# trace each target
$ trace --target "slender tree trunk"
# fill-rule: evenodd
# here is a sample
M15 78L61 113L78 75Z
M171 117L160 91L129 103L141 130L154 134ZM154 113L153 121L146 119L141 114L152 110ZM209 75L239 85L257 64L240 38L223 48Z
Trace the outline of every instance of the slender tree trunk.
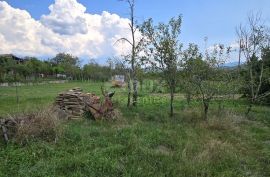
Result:
M127 107L130 107L131 95L131 85L130 80L129 78L127 85L128 83L128 94Z
M239 49L238 62L238 71L240 74L241 64L241 55L242 45L242 41L240 38L239 45Z
M208 113L209 105L208 104L204 104L204 120L207 121L208 117Z
M252 110L253 104L254 103L250 103L247 110L246 115L247 117Z
M16 94L16 98L17 108L19 111L19 101L18 88L18 83L16 73L15 74L15 80Z
M170 116L173 117L174 111L173 105L174 97L174 90L172 87L170 90Z
M9 140L6 127L5 128L4 122L2 123L1 121L2 126L1 124L0 126L2 129L3 134L5 142L8 143ZM1 118L0 117L0 119L1 119Z
M19 104L19 100L18 91L18 85L16 84L18 84L17 80L15 84L16 90L16 100L17 106Z
M191 96L190 92L188 91L186 95L186 98L188 106L190 106Z
M134 78L133 85L133 106L136 107L137 105L137 98L138 92L137 87L138 85L137 84L138 82L136 78Z
M143 89L143 80L140 80L140 90L142 93Z
M209 107L209 103L208 103L204 101L204 105L203 103L204 107L204 120L207 121L208 119L208 113Z
M131 12L130 13L131 24L130 24L132 36L132 51L131 62L132 68L133 86L133 106L136 107L137 105L138 88L138 82L135 63L136 56L135 47L136 47L135 36L136 27L135 26L134 13L135 5L134 0L130 1L129 0L130 8Z
M248 64L249 66L249 70L250 80L250 84L251 94L252 100L255 96L254 91L254 82L253 73L253 69L252 62L249 60L250 63Z

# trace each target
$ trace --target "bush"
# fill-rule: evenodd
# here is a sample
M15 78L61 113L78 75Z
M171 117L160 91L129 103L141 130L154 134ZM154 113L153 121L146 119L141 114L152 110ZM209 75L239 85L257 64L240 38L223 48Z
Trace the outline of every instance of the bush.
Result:
M53 141L57 141L57 140L61 134L60 122L56 114L51 108L47 108L47 109L40 110L34 113L26 115L23 115L18 122L16 128L16 132L14 138L16 142L22 144L26 143L31 140L38 140Z

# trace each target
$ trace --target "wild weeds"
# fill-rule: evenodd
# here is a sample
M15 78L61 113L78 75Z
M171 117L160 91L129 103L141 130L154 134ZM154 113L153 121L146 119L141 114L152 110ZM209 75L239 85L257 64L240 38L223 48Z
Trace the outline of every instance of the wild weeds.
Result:
M62 129L60 125L60 121L58 118L56 113L50 108L44 108L46 109L41 109L35 112L30 114L26 114L18 116L15 116L14 119L17 120L16 131L14 138L15 142L19 143L20 144L24 144L32 140L43 140L51 142L53 141L56 142L61 134L62 130Z

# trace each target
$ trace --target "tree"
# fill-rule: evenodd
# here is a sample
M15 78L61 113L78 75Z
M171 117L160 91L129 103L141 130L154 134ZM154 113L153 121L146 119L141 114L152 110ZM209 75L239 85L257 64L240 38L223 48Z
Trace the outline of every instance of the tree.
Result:
M229 74L226 70L221 67L229 56L230 48L226 48L221 44L219 45L215 45L211 52L206 51L204 56L199 53L196 45L190 45L188 49L184 53L184 61L183 70L185 78L190 85L191 90L190 88L189 92L194 92L191 94L198 94L201 101L203 108L203 117L205 121L207 121L209 108L211 101L217 96L225 95L226 93L225 91L228 84L231 80L228 74Z
M3 82L4 80L4 76L6 72L4 67L1 65L0 66L0 82Z
M89 80L98 81L108 81L110 79L111 75L111 68L107 66L101 66L94 62L89 62L88 64L84 65L82 70L84 78Z
M262 84L261 89L259 94L261 95L265 95L262 99L263 102L269 104L270 104L270 94L268 94L268 93L270 89L270 77L269 79L270 73L270 47L267 47L262 49L262 60L264 63L264 74L262 78Z
M9 75L9 73L13 73L15 68L16 62L12 59L8 57L4 56L0 56L0 64L1 68L0 68L2 72L1 74L3 82L4 81L8 80L6 78L7 75ZM7 81L14 81L14 77L13 76L9 78L13 78Z
M134 14L135 12L135 0L121 0L119 1L124 1L128 3L130 12L130 21L129 25L131 33L131 40L130 40L126 38L122 38L117 41L127 42L131 47L131 54L127 57L125 57L126 61L130 63L131 67L131 77L133 84L133 96L132 105L135 106L137 105L138 91L138 83L137 72L137 68L139 64L138 59L139 61L138 53L142 50L142 46L143 42L142 37L141 39L137 41L136 38L136 32L139 31L139 27L136 25L135 20Z
M196 64L196 63L202 59L202 55L199 51L199 49L197 45L195 44L189 44L189 46L183 53L183 73L182 71L183 78L182 82L184 87L183 86L184 93L185 91L185 96L187 100L188 105L190 104L191 98L195 91L192 83L193 75L193 71L195 70Z
M128 94L127 101L127 107L130 107L131 97L131 73L130 69L127 65L125 61L128 61L124 59L125 60L117 59L119 58L114 58L115 66L115 74L124 74L125 78L125 80L127 83Z
M140 90L142 93L143 89L143 85L145 77L145 73L143 68L139 67L137 69L138 80L140 84Z
M57 65L65 65L78 66L79 64L79 58L75 56L73 56L70 54L62 53L58 53L55 57L50 60L53 63Z
M264 24L262 20L261 14L257 13L258 14L251 13L248 17L248 21L247 26L240 25L237 29L237 33L238 37L241 42L240 50L241 50L245 58L246 62L246 68L245 68L247 75L245 84L245 88L248 92L248 95L250 99L250 103L246 114L249 114L252 108L252 105L270 95L270 91L265 92L261 92L263 82L263 78L265 78L265 59L261 57L263 49L269 48L270 40L269 35L267 31L267 27ZM255 72L257 67L257 70L260 72Z
M80 62L78 57L74 56L72 56L71 54L61 53L60 53L55 56L55 57L50 60L51 63L55 66L63 68L65 74L69 75L67 76L72 76L74 79L76 76L77 71L79 68Z
M40 74L42 70L42 68L43 62L37 59L38 58L30 57L25 58L27 59L26 63L25 65L27 66L29 74L33 76L34 76L35 80L38 76L38 74Z
M270 82L269 78L270 72L270 48L263 48L261 52L261 59L257 58L259 57L254 57L251 59L252 65L252 70L254 78L254 81L257 85L260 81L260 76L262 68L261 66L263 61L263 74L261 80L261 87L259 92L258 95L262 95L263 97L257 100L256 102L266 103L270 103L270 94L268 94L268 93L270 89ZM247 67L243 67L243 68L241 73L244 79L244 86L242 89L243 93L249 98L251 98L251 94L250 89L248 86L250 81L250 75L248 72L248 71Z
M144 41L148 47L146 48L147 50L145 53L149 55L145 57L146 63L150 62L153 67L159 72L162 72L162 76L166 83L170 92L170 116L173 116L173 109L174 95L177 84L179 80L178 73L178 69L181 63L181 51L182 45L179 41L180 30L182 21L182 17L178 16L177 18L172 18L168 24L160 23L156 26L153 25L153 21L154 20L150 19L144 22L141 28L141 32L145 39Z

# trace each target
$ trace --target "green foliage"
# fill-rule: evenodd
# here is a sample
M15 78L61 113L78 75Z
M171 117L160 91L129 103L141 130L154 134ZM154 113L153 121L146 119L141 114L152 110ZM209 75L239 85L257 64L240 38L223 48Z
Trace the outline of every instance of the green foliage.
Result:
M183 65L182 63L183 70L181 74L183 79L181 82L183 90L185 94L187 101L188 105L189 104L192 98L196 93L196 90L193 83L194 72L196 72L197 66L201 66L204 64L202 58L202 56L197 45L193 44L189 44L189 46L183 53Z
M79 59L76 57L69 54L59 53L53 58L47 61L43 61L33 57L26 57L20 63L16 62L13 58L1 56L0 61L0 82L15 82L19 81L21 82L36 81L44 79L58 79L57 75L60 74L65 76L63 77L58 77L61 79L84 80L104 81L108 81L112 76L114 74L118 73L119 69L118 67L113 68L106 66L102 66L94 62L84 65L82 69L80 66Z
M154 69L158 72L162 72L162 77L166 83L166 85L170 92L171 98L170 109L170 113L173 117L173 108L174 92L175 94L177 84L179 80L179 67L181 63L181 51L182 45L179 41L179 38L181 30L182 20L182 16L178 16L177 18L171 18L168 24L160 23L155 27L152 19L145 21L141 27L141 32L144 37L145 41L144 40L146 47L145 52L148 58L145 58L146 62L151 64Z
M79 58L71 55L72 54L60 53L58 54L53 58L51 60L52 63L56 65L69 66L78 66L79 64Z
M112 74L111 68L107 66L101 66L96 63L90 63L85 65L84 64L83 70L82 68L83 72L84 79L96 81L107 81L111 78Z
M240 48L240 57L243 52L245 59L246 63L244 70L244 90L249 99L249 106L246 113L247 115L252 111L252 106L256 103L262 102L266 102L269 100L270 92L268 87L269 83L269 63L268 59L269 55L269 45L270 37L269 33L268 26L265 25L264 21L259 13L255 14L251 13L248 17L247 25L243 27L241 24L237 30L237 33L239 38Z
M32 113L41 109L46 111L33 115L33 119L26 124L19 124L20 128L17 132L17 143L12 141L7 144L0 142L0 176L270 176L269 164L270 154L270 121L269 116L270 110L268 106L254 105L253 111L248 115L244 114L248 102L244 99L233 98L229 96L236 93L243 82L243 93L253 101L270 103L270 58L269 37L266 33L265 27L257 24L258 17L249 18L250 29L244 29L240 27L239 37L241 42L239 57L242 51L248 60L241 71L243 78L238 75L241 69L227 69L222 67L230 52L230 47L226 50L223 45L217 45L209 52L201 53L197 45L191 43L184 53L179 39L183 17L172 18L167 24L161 23L154 25L152 18L143 23L140 30L142 37L137 43L135 33L139 27L135 25L134 12L134 0L127 0L130 7L132 42L125 38L119 39L131 43L132 50L131 54L125 57L125 62L114 63L108 59L109 66L102 66L92 61L84 66L80 66L79 58L70 54L60 53L48 61L44 61L31 57L20 60L14 56L7 55L0 56L0 82L37 81L43 76L56 79L57 75L67 76L67 79L94 82L71 82L63 84L55 84L0 88L0 116L5 117L23 112ZM133 104L138 106L131 109L126 108L126 95L130 95L130 91L123 88L115 88L116 94L113 98L114 105L121 113L118 120L113 122L99 121L93 121L91 113L86 113L81 120L65 122L61 124L64 128L60 138L58 128L59 123L53 112L47 112L44 108L53 104L57 94L74 87L81 87L84 91L101 95L100 86L110 87L111 83L104 83L116 74L125 75L127 80L133 84ZM137 80L141 83L141 91L137 99ZM164 110L168 109L169 104L171 111L170 117ZM144 56L139 56L144 48ZM154 69L149 71L149 66ZM183 97L187 99L188 105Z
M206 51L204 57L199 51L198 46L194 45L195 44L190 44L188 49L184 53L183 75L185 80L184 83L186 87L184 89L186 93L187 101L190 102L191 96L194 95L198 96L201 100L202 104L204 108L204 117L207 121L207 116L210 103L216 96L220 96L224 97L230 94L230 91L225 89L228 84L231 80L230 72L226 72L221 66L228 57L230 51L230 47L226 50L223 45L216 45L211 52Z
M11 143L5 146L1 143L0 154L0 176L203 176L270 176L269 166L270 150L269 145L270 131L269 107L255 106L254 111L251 115L252 121L243 116L246 103L238 99L236 107L231 100L226 100L224 104L227 110L218 115L218 104L214 100L210 112L208 124L202 121L199 107L200 103L194 100L190 104L189 108L184 107L186 103L181 94L177 94L175 104L176 111L174 118L170 118L166 112L168 103L167 94L147 94L140 97L137 108L127 110L125 101L119 101L118 107L123 115L122 119L114 122L83 120L70 121L61 125L66 128L56 143L39 140L35 141L30 141L24 146ZM36 105L44 105L51 104L58 92L77 86L87 91L100 94L99 83L86 83L74 82L64 84L40 86L25 86L21 88L22 102L20 106L27 105L32 109ZM0 89L0 103L1 111L5 110L11 113L12 102L10 101L14 92L14 87ZM126 93L121 93L119 88L115 94L117 100L125 99ZM157 102L151 102L154 97ZM2 106L9 103L8 107Z
M252 99L250 83L250 73L248 72L252 71L253 76L254 80L254 85L259 85L260 83L260 79L262 80L261 86L258 95L263 95L269 93L270 87L270 82L269 78L270 72L270 47L262 49L262 60L259 60L254 54L251 59L242 70L241 75L242 73L243 80L245 81L243 86L242 89L242 93L246 95L250 100ZM266 96L261 99L257 100L257 102L261 102L263 103L270 104L270 95ZM262 78L260 78L261 74L263 68L263 73Z

